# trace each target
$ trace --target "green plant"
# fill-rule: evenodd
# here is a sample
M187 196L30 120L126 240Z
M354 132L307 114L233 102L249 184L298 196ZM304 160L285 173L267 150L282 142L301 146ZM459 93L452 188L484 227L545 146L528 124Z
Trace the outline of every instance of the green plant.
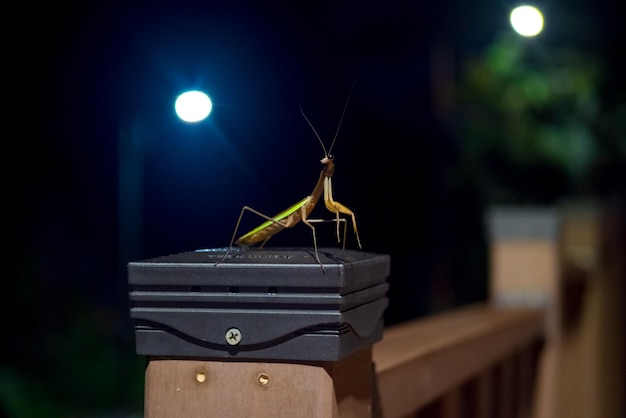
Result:
M496 203L551 203L567 194L592 192L594 187L592 174L605 151L606 141L600 137L606 134L599 127L600 121L608 115L603 105L601 94L604 72L602 61L590 51L578 47L554 46L512 35L499 37L486 51L484 55L467 63L459 91L461 113L460 134L463 175L475 179L486 198Z

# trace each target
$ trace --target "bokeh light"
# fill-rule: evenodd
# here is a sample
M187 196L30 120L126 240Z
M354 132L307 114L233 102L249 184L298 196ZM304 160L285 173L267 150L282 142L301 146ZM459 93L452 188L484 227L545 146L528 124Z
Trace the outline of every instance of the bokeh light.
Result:
M510 17L510 23L516 32L523 36L530 37L538 35L542 31L544 23L544 19L540 10L533 6L527 5L519 6L512 10Z
M212 109L212 102L208 95L200 91L188 91L178 96L175 103L175 109L176 113L183 121L192 123L204 120L210 113Z

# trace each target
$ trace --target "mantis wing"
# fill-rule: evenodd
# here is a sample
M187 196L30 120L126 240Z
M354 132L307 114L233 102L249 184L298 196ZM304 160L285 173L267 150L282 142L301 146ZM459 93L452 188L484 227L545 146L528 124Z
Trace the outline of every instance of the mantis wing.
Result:
M312 197L308 196L307 197L274 216L270 218L250 208L246 208L262 217L266 218L267 220L249 232L240 237L236 242L239 245L251 245L268 239L282 229L289 228L301 220L301 214L300 209L306 205Z

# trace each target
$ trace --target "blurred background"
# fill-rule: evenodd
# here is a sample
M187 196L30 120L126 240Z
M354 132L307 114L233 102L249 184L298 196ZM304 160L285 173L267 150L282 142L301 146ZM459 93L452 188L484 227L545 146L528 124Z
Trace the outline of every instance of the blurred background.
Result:
M391 255L390 304L384 320L390 325L487 298L488 267L484 216L492 204L549 205L581 197L623 207L626 154L626 90L623 76L624 26L620 21L617 2L581 0L535 2L544 12L545 26L537 37L523 37L513 31L508 16L515 3L504 0L385 1L214 2L112 1L21 4L10 17L17 26L5 37L6 127L3 171L4 217L2 252L9 271L5 278L5 315L0 373L0 414L17 417L142 416L144 359L136 355L128 311L127 262L192 250L227 246L242 206L249 205L266 214L275 214L309 194L318 178L323 150L300 112L300 105L328 147L335 135L351 85L356 81L335 145L334 197L355 211L364 250ZM212 97L213 111L205 121L193 124L182 122L173 111L177 95L188 89L200 89ZM310 246L310 230L297 227L274 237L268 246ZM332 231L320 232L320 246L336 246ZM250 215L244 230L259 222ZM357 248L353 236L348 236L348 247ZM313 216L327 216L321 205Z

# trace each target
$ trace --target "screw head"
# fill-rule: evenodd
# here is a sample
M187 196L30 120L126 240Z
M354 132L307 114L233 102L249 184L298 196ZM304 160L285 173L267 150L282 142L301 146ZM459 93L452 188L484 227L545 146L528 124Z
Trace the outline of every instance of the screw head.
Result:
M226 331L225 338L226 342L230 345L236 345L240 343L242 337L242 333L241 332L238 328L234 327L232 327Z
M261 373L258 377L258 379L257 380L259 385L263 386L267 386L269 383L269 376L265 373Z

